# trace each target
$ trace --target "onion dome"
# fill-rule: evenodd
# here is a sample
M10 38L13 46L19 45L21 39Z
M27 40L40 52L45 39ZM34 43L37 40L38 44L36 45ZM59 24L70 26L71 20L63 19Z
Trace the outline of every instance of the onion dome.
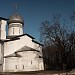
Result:
M9 17L8 24L13 23L20 23L24 25L24 21L22 17L22 16L17 13L15 13Z

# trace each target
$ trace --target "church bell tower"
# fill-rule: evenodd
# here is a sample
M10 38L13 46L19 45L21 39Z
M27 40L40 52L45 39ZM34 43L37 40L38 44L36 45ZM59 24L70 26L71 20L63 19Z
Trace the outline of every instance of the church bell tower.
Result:
M16 3L15 6L15 13L10 16L8 22L8 36L13 36L22 35L23 33L24 21L23 17L17 12L18 5Z
M9 17L8 24L8 36L13 36L22 35L23 33L24 21L21 15L19 15L16 11L14 14Z

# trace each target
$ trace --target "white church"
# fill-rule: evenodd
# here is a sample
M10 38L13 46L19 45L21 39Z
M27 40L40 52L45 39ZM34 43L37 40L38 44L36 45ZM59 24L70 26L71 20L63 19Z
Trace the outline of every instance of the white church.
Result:
M42 51L42 44L41 44L34 40L36 39L30 35L26 33L24 35L23 30L24 24L24 20L20 14L16 13L15 13L9 17L9 19L4 18L0 17L0 71L3 72L13 72L28 71L37 71L44 70L43 58ZM8 34L6 37L6 25L8 25Z

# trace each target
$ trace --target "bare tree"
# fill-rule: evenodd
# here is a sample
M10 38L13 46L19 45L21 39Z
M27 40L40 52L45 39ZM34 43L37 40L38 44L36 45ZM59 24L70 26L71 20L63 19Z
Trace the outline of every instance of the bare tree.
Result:
M45 45L46 49L48 46L54 45L58 46L59 49L56 51L56 56L57 54L58 58L56 58L61 60L57 61L61 63L59 64L61 68L62 69L66 69L66 68L68 61L67 60L69 55L73 49L73 45L75 44L74 39L75 41L74 34L74 33L70 31L63 25L62 24L60 19L61 19L60 15L57 15L53 16L53 18L51 22L47 21L43 22L40 27L41 38L41 42Z

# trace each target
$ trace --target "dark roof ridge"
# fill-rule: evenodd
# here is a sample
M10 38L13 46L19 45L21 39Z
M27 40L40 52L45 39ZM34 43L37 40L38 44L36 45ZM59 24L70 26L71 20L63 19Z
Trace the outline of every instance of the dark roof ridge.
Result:
M9 20L9 19L1 17L0 18L2 20L7 20L5 21Z
M14 52L18 52L17 53L19 52L28 51L35 51L40 52L40 51L32 48L25 45L25 46L22 47L18 50ZM21 49L23 48L25 48L23 47L29 48L25 50L26 49L22 50Z
M34 42L42 46L44 46L44 45L34 40L31 41Z
M33 39L36 39L34 37L26 33L25 34L13 36L7 36L7 38L16 38L26 35Z

